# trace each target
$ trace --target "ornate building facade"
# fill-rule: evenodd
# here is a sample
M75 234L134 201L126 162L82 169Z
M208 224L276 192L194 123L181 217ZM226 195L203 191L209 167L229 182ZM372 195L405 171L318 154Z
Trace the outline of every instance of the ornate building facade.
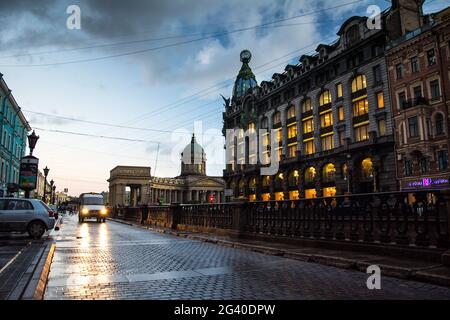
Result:
M385 49L388 42L418 27L422 18L422 0L394 0L390 9L382 13L382 23L380 28L369 28L366 17L354 16L345 21L337 33L338 39L331 44L319 44L314 55L303 55L296 65L287 65L283 72L274 74L271 81L263 81L259 86L249 66L251 54L246 50L241 53L242 68L237 77L231 99L225 99L224 134L230 129L237 131L232 142L227 138L227 152L232 155L224 171L224 178L233 195L228 199L241 198L251 200L276 200L320 197L347 193L362 193L378 191L392 191L397 189L395 165L394 136ZM262 164L275 157L279 160L279 171L274 175L261 175ZM271 130L264 136L258 136L257 146L252 146L244 133L239 133L238 129L249 131L263 129ZM408 15L397 14L407 8ZM390 33L392 26L397 26L394 33Z
M217 203L223 201L225 182L221 177L206 176L206 155L203 148L199 145L193 135L190 143L185 148L181 154L181 172L179 176L173 178L165 177L155 177L150 175L150 167L128 167L118 166L111 171L109 182L109 197L111 206L122 205L136 206L142 204L154 204L161 203L165 204L176 203ZM127 195L125 189L130 188L129 200L127 202Z
M450 7L430 16L417 28L407 33L402 37L389 44L386 56L389 72L389 79L391 86L391 96L396 138L396 154L397 174L401 190L407 190L425 188L449 188L450 170L448 159L450 149L449 132L450 90Z
M17 186L19 180L20 166L20 162L26 151L27 135L31 128L5 81L2 74L0 72L0 161L0 196L4 196L7 194L8 186Z

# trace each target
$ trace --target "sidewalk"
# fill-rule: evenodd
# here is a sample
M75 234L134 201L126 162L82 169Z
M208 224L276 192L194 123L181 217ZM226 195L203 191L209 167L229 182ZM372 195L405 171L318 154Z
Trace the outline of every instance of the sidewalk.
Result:
M166 228L157 228L138 224L112 218L108 218L109 220L153 231L167 234L216 244L236 248L244 249L271 255L283 256L287 258L322 264L341 268L358 270L365 273L369 265L379 265L382 275L431 283L450 287L450 268L438 263L422 260L400 259L379 255L339 250L332 250L319 248L301 247L285 244L264 242L255 240L239 239L211 234L174 230Z

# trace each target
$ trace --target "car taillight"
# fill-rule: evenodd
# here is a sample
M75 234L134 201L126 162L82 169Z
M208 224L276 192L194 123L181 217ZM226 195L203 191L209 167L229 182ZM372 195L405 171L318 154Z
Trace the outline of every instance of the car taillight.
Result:
M48 210L49 217L54 217L55 216L55 212L51 211L53 210Z

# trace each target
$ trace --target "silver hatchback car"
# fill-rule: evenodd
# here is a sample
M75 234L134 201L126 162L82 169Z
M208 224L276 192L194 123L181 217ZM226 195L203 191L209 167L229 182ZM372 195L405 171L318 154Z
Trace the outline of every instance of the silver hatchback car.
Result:
M0 198L0 232L27 232L32 238L39 239L46 231L54 228L55 224L54 212L43 201L35 199Z

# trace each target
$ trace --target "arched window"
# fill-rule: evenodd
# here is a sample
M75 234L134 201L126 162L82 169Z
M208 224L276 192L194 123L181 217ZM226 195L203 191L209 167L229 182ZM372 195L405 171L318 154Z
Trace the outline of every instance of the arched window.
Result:
M364 178L369 178L373 177L373 166L372 159L370 158L366 158L361 161L361 176Z
M330 182L335 181L335 174L336 170L334 164L330 163L329 163L325 165L322 170L322 178L324 182Z
M437 113L435 117L435 121L436 135L439 135L444 133L444 119L441 113Z
M359 26L357 25L352 25L354 26L350 27L346 33L347 45L351 45L355 43L360 40Z
M273 116L273 124L275 125L281 123L281 114L278 110Z
M287 119L295 118L296 116L295 106L294 105L290 106L287 110Z
M239 196L244 196L245 194L245 182L244 178L241 178L239 182Z
M314 181L316 175L316 171L314 167L310 167L305 170L304 175L305 182L306 184L314 182Z
M352 81L351 89L353 94L354 93L360 90L367 88L367 84L365 75L357 75Z
M288 179L288 183L290 187L298 186L299 184L299 174L298 170L291 170L289 173Z
M349 174L349 170L348 165L347 163L344 163L341 168L342 172L342 177L343 179L347 179Z
M311 100L312 99L309 98L305 99L302 103L302 111L303 113L308 111L312 110L312 107Z
M283 185L284 175L283 173L278 173L275 178L275 189L282 189Z
M250 179L249 184L249 188L251 193L255 193L256 191L256 178L254 177Z
M269 129L268 126L268 118L266 117L264 117L261 122L261 129Z
M326 90L322 92L319 98L319 106L324 106L322 105L330 104L332 102L331 98L331 94L329 90Z
M262 186L265 187L269 187L270 185L270 176L263 176L262 182Z

